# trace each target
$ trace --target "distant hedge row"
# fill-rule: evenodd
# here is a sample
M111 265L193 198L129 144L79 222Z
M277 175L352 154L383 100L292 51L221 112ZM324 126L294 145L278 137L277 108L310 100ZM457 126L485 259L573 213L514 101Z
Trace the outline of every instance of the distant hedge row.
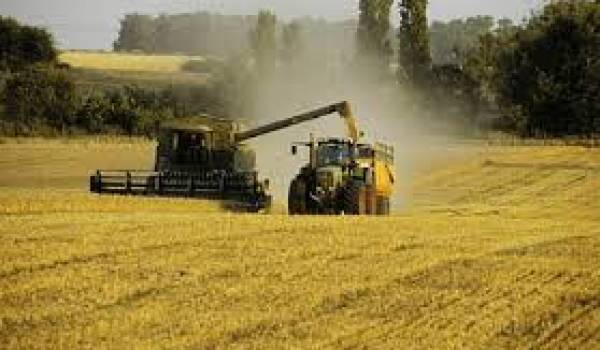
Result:
M203 114L226 115L223 93L219 91L222 84L182 85L158 88L143 88L136 86L119 85L115 87L85 89L78 85L68 70L63 69L57 63L57 52L51 35L44 29L20 25L15 19L0 17L0 134L20 136L47 134L96 133L112 133L132 135L153 135L158 121L184 116ZM212 61L189 62L185 69L191 71L205 71L215 65Z
M222 116L224 107L214 88L209 86L181 89L176 88L154 89L145 89L134 86L127 86L105 90L83 90L78 88L65 72L54 68L32 67L14 74L6 81L3 96L3 100L5 107L3 119L12 126L3 133L15 135L33 135L43 133L58 133L62 134L79 133L112 133L132 135L153 135L158 121L192 114L209 113ZM194 104L186 103L192 99Z

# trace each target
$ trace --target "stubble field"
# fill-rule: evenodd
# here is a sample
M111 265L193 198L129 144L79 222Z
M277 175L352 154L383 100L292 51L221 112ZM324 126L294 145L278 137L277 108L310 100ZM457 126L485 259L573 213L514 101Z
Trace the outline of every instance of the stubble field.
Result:
M131 71L150 72L162 72L175 73L182 71L182 66L191 59L201 60L202 58L198 57L179 55L149 55L130 53L121 53L80 51L68 51L61 53L59 59L62 63L66 63L75 68L82 68L104 70Z
M597 348L600 341L600 149L577 147L512 147L471 145L455 159L439 155L442 149L430 151L445 160L422 164L403 176L399 192L403 203L390 218L348 217L289 217L281 214L249 215L224 212L217 203L168 199L103 197L86 194L86 172L97 167L146 167L152 165L152 144L64 142L1 143L0 147L0 344L8 348L427 348Z
M158 89L170 88L174 86L182 87L200 87L205 86L212 76L208 71L203 73L186 71L185 66L190 62L204 62L205 58L197 56L171 55L147 55L136 53L123 53L84 51L64 51L59 56L59 62L67 65L72 68L68 70L66 74L82 87L101 89L135 85Z

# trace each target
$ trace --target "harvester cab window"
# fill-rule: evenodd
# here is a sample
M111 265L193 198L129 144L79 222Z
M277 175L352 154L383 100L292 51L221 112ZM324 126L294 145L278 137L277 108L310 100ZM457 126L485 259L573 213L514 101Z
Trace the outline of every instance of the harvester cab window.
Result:
M175 162L181 165L183 164L187 166L194 167L206 163L208 159L207 139L205 133L198 133L181 131L173 133L172 146L172 150L174 154L174 158Z
M206 146L206 139L204 134L191 134L190 137L191 137L190 142L190 147L195 148L205 148Z
M183 151L190 149L190 147L192 143L192 135L188 133L181 133L180 136L180 150Z
M175 133L173 137L173 149L176 150L184 151L192 149L203 148L207 145L205 134L199 133L179 132L181 133Z

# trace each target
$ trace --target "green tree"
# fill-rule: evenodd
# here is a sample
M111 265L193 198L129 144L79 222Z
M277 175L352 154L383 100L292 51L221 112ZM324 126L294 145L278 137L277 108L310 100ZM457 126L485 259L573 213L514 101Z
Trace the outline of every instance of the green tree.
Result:
M480 102L488 105L492 105L496 103L498 98L496 91L496 85L498 61L500 54L514 45L514 40L517 27L513 25L511 20L500 19L495 30L491 30L481 35L478 39L477 43L470 48L466 53L461 63L465 73L477 86L476 91Z
M76 126L91 133L98 134L106 131L106 119L111 108L105 94L95 91L86 96L81 99L81 104L78 111L76 121Z
M4 99L7 115L13 118L13 122L16 126L23 127L30 130L40 125L48 125L65 133L71 125L75 123L78 101L74 83L61 71L53 69L44 69L37 67L30 67L15 75L7 81L4 93Z
M258 15L255 28L250 31L250 41L259 74L263 77L268 77L275 70L277 55L277 40L276 36L277 26L277 19L275 15L269 11L263 10Z
M587 1L566 1L552 3L546 6L540 14L532 18L527 25L514 31L513 35L502 43L494 65L495 90L504 109L511 118L512 125L523 134L531 136L542 135L556 136L571 135L590 135L600 132L600 18L600 7L597 2Z
M497 27L498 25L498 30L503 31L509 30L516 27L515 26L514 22L511 19L503 18L499 20L498 19Z
M8 70L17 71L29 66L40 63L45 64L51 64L56 62L57 54L52 36L47 30L40 28L22 25L13 19L0 16L0 70Z
M393 0L361 0L359 6L360 14L357 35L359 55L363 58L374 60L378 65L387 69L389 65L389 58L393 54L390 42L390 16Z
M151 16L138 14L128 14L121 22L121 27L119 33L118 38L113 45L115 51L133 51L137 50L149 53L153 53L155 46L155 42L156 24Z
M494 26L494 19L490 16L477 16L464 19L457 19L446 22L434 21L430 27L429 32L432 59L434 64L441 65L451 64L461 66L465 63L466 58L470 52L476 47L481 36L491 32Z
M427 16L427 0L401 0L399 4L400 10L400 27L398 36L399 40L399 76L400 80L407 80L412 83L419 85L423 84L427 81L431 64L431 60L429 42Z

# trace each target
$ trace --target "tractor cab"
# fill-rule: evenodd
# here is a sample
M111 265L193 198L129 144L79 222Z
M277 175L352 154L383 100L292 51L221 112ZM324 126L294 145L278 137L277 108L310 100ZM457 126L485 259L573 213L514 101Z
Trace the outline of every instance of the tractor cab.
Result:
M329 138L316 141L315 147L315 162L314 167L318 168L330 166L339 166L345 168L370 167L376 155L376 151L372 145L368 144L356 144L349 139L341 138Z

